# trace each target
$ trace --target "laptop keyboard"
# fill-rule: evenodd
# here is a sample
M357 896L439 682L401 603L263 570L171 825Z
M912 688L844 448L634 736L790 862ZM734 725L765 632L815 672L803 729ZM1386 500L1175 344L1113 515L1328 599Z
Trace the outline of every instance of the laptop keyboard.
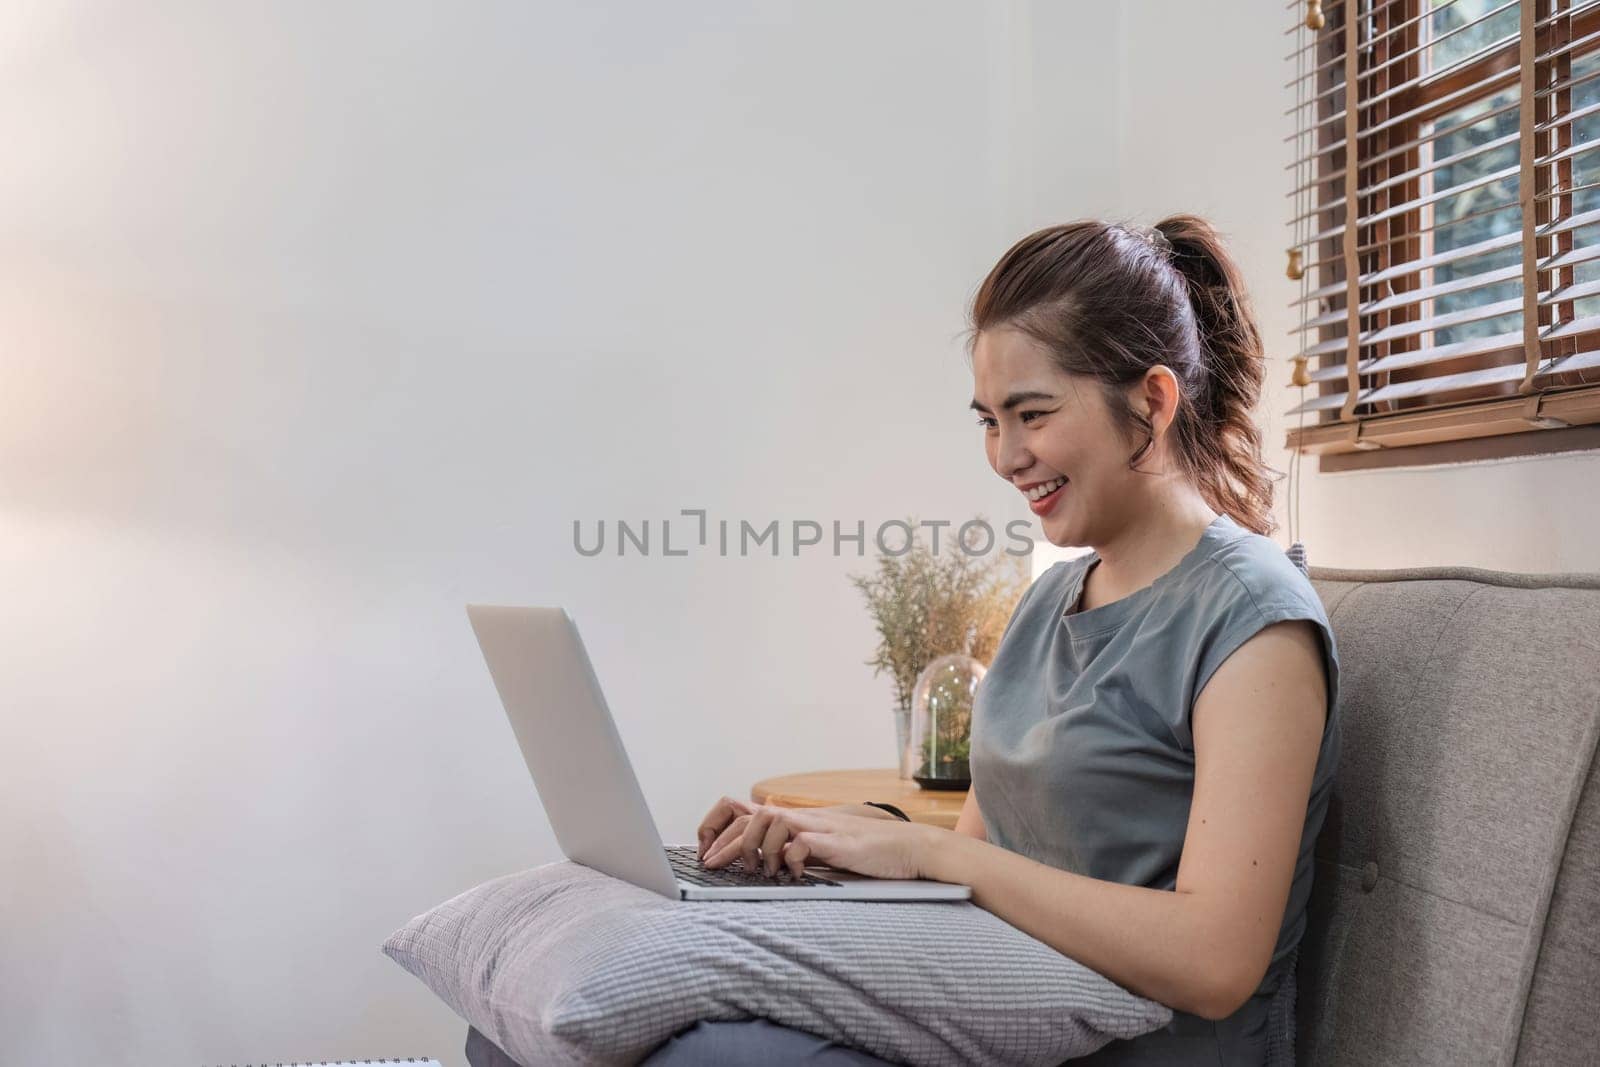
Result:
M759 872L753 873L743 870L741 861L738 869L731 868L705 869L699 861L697 846L663 846L674 874L678 879L695 885L713 887L737 887L787 885L826 886L838 886L842 883L806 873L797 881L786 867L781 867L775 876L769 877Z

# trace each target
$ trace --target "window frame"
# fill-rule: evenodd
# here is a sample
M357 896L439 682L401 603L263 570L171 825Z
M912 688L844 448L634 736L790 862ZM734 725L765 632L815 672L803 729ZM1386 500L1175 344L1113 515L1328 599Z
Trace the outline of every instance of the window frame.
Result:
M1345 285L1321 310L1347 310L1349 266L1362 276L1422 257L1423 238L1432 222L1430 205L1424 204L1384 219L1369 220L1391 207L1423 198L1423 169L1433 144L1419 144L1385 157L1387 151L1419 140L1426 125L1512 88L1519 89L1519 201L1525 183L1546 196L1551 171L1563 185L1571 185L1572 158L1534 166L1531 160L1571 146L1571 121L1531 134L1541 99L1526 92L1541 69L1565 80L1575 57L1600 53L1600 43L1535 63L1550 47L1600 32L1600 2L1530 34L1529 27L1551 15L1552 0L1520 0L1520 34L1433 81L1420 80L1429 10L1428 0L1395 0L1372 11L1364 0L1341 0L1338 9L1354 6L1375 25L1370 64L1352 80L1354 32L1339 9L1319 32L1312 51L1315 147L1340 146L1317 157L1313 195L1337 189L1353 142L1361 161L1353 182L1357 191L1400 174L1419 174L1361 198L1357 226L1316 243L1312 268L1316 286ZM1544 375L1524 393L1525 381L1507 381L1438 396L1344 403L1290 427L1285 447L1317 455L1320 471L1423 465L1600 448L1600 368ZM1322 380L1314 395L1367 392L1374 386L1497 366L1526 366L1527 344L1523 348L1472 355L1356 376L1348 368L1349 348L1315 356L1317 369L1345 367L1345 377ZM1418 318L1423 306L1414 302L1349 323L1324 325L1305 344L1329 342ZM1600 349L1600 328L1554 340L1536 339L1541 358ZM1349 189L1313 217L1314 233L1335 229L1355 199ZM1361 346L1363 360L1422 346L1425 332ZM1333 90L1343 69L1346 85L1359 85L1359 107L1339 121ZM1564 323L1573 317L1572 300L1539 305L1534 320L1540 330L1550 325L1552 308ZM1552 204L1571 214L1571 193L1535 201L1534 226L1546 224ZM1574 230L1539 237L1547 257L1573 248ZM1555 290L1573 279L1571 265L1538 272ZM1421 270L1391 280L1396 291L1415 290L1425 281ZM1571 89L1555 92L1557 114L1571 113ZM1523 261L1537 247L1523 219ZM1374 128L1395 115L1411 116L1385 131ZM1391 85L1406 86L1385 99Z

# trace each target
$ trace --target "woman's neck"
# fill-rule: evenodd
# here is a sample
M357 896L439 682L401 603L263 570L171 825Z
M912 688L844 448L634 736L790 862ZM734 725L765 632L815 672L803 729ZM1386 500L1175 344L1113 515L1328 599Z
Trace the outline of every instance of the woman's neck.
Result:
M1196 545L1204 532L1219 515L1196 494L1161 502L1146 510L1139 520L1130 523L1115 539L1093 547L1100 561L1089 572L1096 590L1085 598L1092 606L1113 601L1147 586L1177 565Z

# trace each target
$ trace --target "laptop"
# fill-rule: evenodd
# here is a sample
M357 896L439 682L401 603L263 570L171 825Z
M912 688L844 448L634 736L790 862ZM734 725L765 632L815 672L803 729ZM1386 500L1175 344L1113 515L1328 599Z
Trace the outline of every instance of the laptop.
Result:
M697 845L663 845L574 622L563 608L467 605L468 616L559 845L568 859L675 900L841 899L846 900L954 900L971 898L971 887L924 879L904 880L874 878L821 865L808 865L798 880L785 869L776 877L745 871L739 861L715 870L701 868Z

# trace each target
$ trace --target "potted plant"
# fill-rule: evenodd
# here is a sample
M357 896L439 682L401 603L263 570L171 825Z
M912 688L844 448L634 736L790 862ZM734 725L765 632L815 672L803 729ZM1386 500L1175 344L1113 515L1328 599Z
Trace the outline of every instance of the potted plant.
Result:
M912 747L916 754L911 775L920 788L959 790L970 787L969 760L973 709L978 687L986 672L985 664L962 652L938 657L924 670L917 683L912 706Z
M916 521L907 520L913 534L907 551L897 556L879 555L874 573L850 577L865 598L880 637L875 655L865 662L879 674L888 673L893 686L898 758L895 764L902 778L913 778L921 760L909 750L912 703L919 677L936 658L953 653L964 653L986 665L992 658L1012 612L1029 580L1025 556L978 556L953 538L938 554L923 543Z

